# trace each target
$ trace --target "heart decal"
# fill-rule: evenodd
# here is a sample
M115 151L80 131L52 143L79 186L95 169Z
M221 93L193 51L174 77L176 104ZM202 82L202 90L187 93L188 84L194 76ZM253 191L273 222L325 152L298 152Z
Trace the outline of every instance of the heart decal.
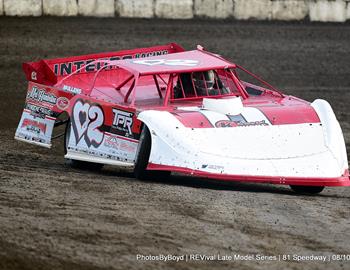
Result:
M80 141L83 137L88 147L92 145L96 148L102 143L104 135L98 128L102 126L104 121L104 116L101 107L96 104L90 105L87 101L86 103L82 100L77 100L73 108L72 117L71 115L72 121L72 125L75 138L76 145L78 145Z

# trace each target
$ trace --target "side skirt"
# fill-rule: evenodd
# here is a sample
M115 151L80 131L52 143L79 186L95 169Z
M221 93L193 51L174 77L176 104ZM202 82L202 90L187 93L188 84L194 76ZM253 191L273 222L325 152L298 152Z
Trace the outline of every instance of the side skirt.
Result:
M112 160L104 158L96 157L86 154L79 153L73 152L68 151L66 155L64 157L68 159L78 160L87 162L100 163L110 165L125 167L133 168L134 167L134 163L126 162L122 161Z

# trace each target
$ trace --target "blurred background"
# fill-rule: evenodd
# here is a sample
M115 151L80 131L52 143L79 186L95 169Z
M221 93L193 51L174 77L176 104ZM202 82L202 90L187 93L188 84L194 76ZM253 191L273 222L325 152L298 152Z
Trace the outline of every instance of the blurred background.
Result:
M63 16L74 16L81 15L86 16L109 17L150 18L188 19L201 17L222 19L229 18L233 18L241 20L251 19L264 20L304 20L330 22L344 22L350 19L350 7L349 0L179 0L175 1L169 0L62 0L58 1L54 0L0 0L0 15L15 16L40 16L44 15Z

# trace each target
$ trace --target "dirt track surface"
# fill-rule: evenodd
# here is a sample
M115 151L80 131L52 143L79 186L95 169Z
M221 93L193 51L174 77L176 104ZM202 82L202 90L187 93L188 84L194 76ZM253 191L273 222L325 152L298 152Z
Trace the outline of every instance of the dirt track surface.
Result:
M21 70L21 62L50 58L176 42L189 49L200 43L211 51L217 52L259 74L274 85L288 93L312 101L318 97L330 101L342 126L349 154L350 132L350 113L347 108L350 100L350 25L324 24L276 23L201 21L181 21L74 18L28 18L24 19L0 17L0 208L0 269L211 269L215 268L268 269L349 269L350 262L318 262L234 261L144 262L136 260L136 255L181 254L223 255L242 254L261 254L265 255L292 254L309 255L350 254L350 188L328 188L318 196L296 195L284 186L238 183L226 184L209 182L202 179L177 176L165 180L141 181L134 179L130 173L106 166L100 173L75 170L64 166L62 141L57 141L51 151L15 141L13 138L23 105L26 91L26 83Z

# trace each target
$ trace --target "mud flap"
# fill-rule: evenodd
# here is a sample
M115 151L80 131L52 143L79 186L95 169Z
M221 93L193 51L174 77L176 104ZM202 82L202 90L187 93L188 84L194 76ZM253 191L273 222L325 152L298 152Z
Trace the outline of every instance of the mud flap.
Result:
M52 137L56 119L63 111L67 111L69 109L70 101L74 95L74 94L56 89L53 87L43 85L31 82L29 82L27 95L25 105L20 121L15 134L15 139L44 147L51 148L51 137Z
M30 110L24 109L23 113L15 134L15 139L37 145L49 148L51 147L51 139L54 126L55 122L55 118L45 115L43 117L32 115Z

